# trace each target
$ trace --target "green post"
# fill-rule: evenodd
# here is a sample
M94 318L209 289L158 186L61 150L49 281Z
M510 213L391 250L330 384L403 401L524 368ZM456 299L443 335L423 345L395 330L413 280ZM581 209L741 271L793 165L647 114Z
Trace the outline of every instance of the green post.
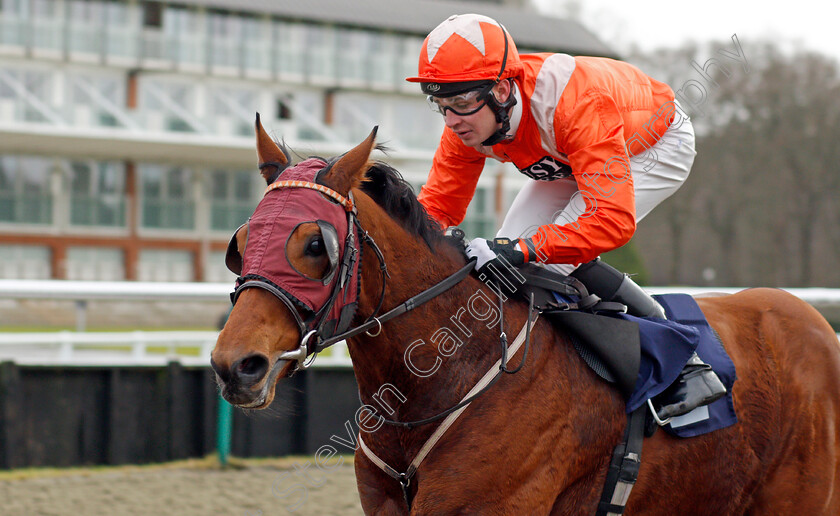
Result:
M226 466L230 452L233 421L233 407L219 395L218 400L217 427L217 450L220 463L222 467Z

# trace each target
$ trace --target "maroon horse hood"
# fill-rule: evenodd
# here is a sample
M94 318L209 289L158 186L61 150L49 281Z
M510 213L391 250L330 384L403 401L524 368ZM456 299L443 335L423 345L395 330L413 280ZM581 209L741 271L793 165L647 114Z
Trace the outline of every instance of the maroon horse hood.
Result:
M348 229L348 216L343 206L318 191L308 188L282 187L267 191L248 223L247 243L243 255L241 277L258 276L271 282L284 291L301 306L312 312L318 312L328 301L341 274L337 271L326 285L319 279L308 278L297 271L288 260L285 249L288 239L299 224L306 222L317 222L322 228L322 233L334 230L337 237L337 263L333 266L339 268L344 258ZM359 286L358 265L360 260L356 260L344 291L339 293L327 319L349 323L352 314L342 314L343 307L355 312ZM315 183L316 174L328 165L322 160L312 157L283 172L276 181L299 181Z

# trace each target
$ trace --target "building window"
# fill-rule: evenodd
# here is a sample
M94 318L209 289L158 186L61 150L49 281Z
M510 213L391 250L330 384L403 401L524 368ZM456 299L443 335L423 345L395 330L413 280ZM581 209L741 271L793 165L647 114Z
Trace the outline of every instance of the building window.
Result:
M384 125L392 125L386 123L391 102L389 100L362 93L342 93L335 95L334 110L335 129L340 132L350 141L363 140L370 132L372 127L380 123ZM406 120L412 120L412 124L402 124L410 126L414 124L414 119L408 118Z
M324 84L334 84L336 77L336 55L335 30L329 27L311 25L305 27L305 36L307 55L307 78L311 81Z
M125 167L121 163L113 162L72 162L70 169L71 197L71 225L93 226L124 227L126 223Z
M163 31L165 35L168 55L176 58L179 63L204 66L206 62L207 39L205 35L206 29L206 24L203 17L196 10L192 9L174 6L167 6L164 12Z
M271 27L267 19L247 16L241 19L242 27L242 37L241 60L247 70L259 71L266 73L271 72L271 54L272 48L270 31Z
M282 99L277 99L277 120L283 120L288 121L293 119L292 109L290 107L287 102Z
M131 5L127 2L111 1L104 4L105 14L105 25L104 30L105 46L109 55L130 58L137 57L139 37L138 29L133 22L135 15L139 7L135 5Z
M371 34L366 31L350 29L338 29L336 36L339 51L338 62L338 80L350 85L361 85L368 74L367 69Z
M415 76L418 72L418 57L422 49L423 39L412 37L402 37L398 45L398 63L397 76L402 77ZM416 83L411 83L401 80L399 83L404 91L410 91L415 92L420 90Z
M242 25L242 21L240 17L234 15L222 13L211 13L209 19L209 30L211 49L211 58L212 64L223 67L234 68L238 67L241 57Z
M163 16L163 7L161 3L153 2L143 2L143 25L146 27L155 28L159 28L162 26Z
M211 205L211 218L210 225L212 230L233 231L248 219L258 203L257 190L255 183L256 174L252 171L229 172L225 171L214 171L210 173Z
M0 278L5 279L51 279L51 254L50 249L44 246L14 245L0 245Z
M71 51L89 54L99 54L102 50L102 41L104 14L104 6L102 2L87 0L72 0L69 4L69 21L67 28L69 35L69 47Z
M0 156L0 222L39 224L50 224L52 220L52 213L53 205L50 190L51 161L43 158L15 156Z
M181 167L169 167L152 164L141 164L140 173L142 189L142 227L153 229L180 229L191 230L195 228L195 212L194 189L191 170Z
M85 281L120 281L125 280L124 254L121 249L98 247L67 247L67 279Z
M369 65L368 78L373 86L386 87L391 88L398 82L402 82L403 76L399 76L397 72L399 40L396 36L372 33L369 37L369 41L370 49L365 51L369 56Z
M25 44L26 40L27 26L25 21L28 17L28 5L22 0L0 0L0 45L10 45L21 46Z
M62 50L64 43L64 20L62 16L63 11L62 6L58 0L32 0L31 4L32 20L33 24L30 33L35 48L40 49L58 52Z
M392 123L396 124L404 120L411 120L412 124L401 124L399 136L401 142L411 148L430 149L435 149L439 143L444 126L442 117L428 109L426 103L414 98L400 98L390 100L393 116Z
M0 12L4 15L12 15L24 18L26 17L28 8L26 0L0 0Z
M192 252L184 250L145 249L140 251L138 259L138 271L137 280L142 281L194 281L195 277Z
M276 62L274 66L280 76L289 80L302 80L305 71L304 66L304 59L306 46L304 25L279 21L274 23L274 36L273 40L275 43L274 54Z
M56 89L55 80L55 75L46 70L32 69L17 69L5 66L3 70L8 75L8 80L0 79L0 120L10 116L22 121L42 123L51 123L56 115L57 108L53 99L53 93ZM32 102L16 91L18 89L24 90L39 102Z

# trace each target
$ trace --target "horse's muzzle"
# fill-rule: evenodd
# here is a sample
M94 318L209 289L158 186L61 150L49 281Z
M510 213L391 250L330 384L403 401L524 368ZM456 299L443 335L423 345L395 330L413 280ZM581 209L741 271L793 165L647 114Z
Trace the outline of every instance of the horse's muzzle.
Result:
M217 376L221 389L222 396L233 405L242 406L254 406L255 402L265 399L265 387L254 390L266 377L269 370L269 360L261 354L252 354L237 359L229 366L221 365L211 358L211 366Z

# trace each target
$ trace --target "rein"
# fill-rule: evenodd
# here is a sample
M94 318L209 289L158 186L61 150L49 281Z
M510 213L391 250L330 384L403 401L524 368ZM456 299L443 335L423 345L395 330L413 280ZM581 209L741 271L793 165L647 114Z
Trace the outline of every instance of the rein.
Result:
M316 353L342 340L353 337L361 333L366 332L376 327L378 331L369 337L378 335L382 324L419 306L448 290L463 280L474 268L476 262L470 261L465 266L428 289L410 298L401 304L378 317L374 316L378 310L369 317L368 321L352 329L324 340L316 345ZM383 294L380 298L380 308L384 297L384 281L383 283ZM382 268L384 272L384 259Z

